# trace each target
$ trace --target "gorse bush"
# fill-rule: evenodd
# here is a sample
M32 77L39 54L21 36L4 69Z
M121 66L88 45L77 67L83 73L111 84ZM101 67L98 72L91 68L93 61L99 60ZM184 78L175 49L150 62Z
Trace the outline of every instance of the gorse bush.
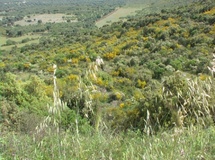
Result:
M127 128L139 129L146 132L146 126L153 133L157 131L161 128L182 127L187 127L191 125L199 125L208 126L213 125L214 121L214 87L214 78L210 76L205 76L201 75L197 77L187 73L179 71L175 71L172 75L163 77L161 84L156 82L152 83L152 81L148 83L144 84L143 95L139 100L133 97L132 101L126 100L126 103L121 103L118 108L111 109L111 114L113 114L113 126L117 126L120 128L129 129ZM213 67L209 68L213 73Z

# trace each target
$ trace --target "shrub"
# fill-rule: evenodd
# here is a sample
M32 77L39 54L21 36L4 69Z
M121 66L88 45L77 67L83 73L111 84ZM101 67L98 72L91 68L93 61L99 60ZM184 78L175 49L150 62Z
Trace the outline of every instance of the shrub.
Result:
M198 124L207 126L211 124L213 116L213 112L211 112L214 108L211 102L211 98L214 96L213 93L214 86L211 80L205 80L203 81L197 78L192 79L188 79L185 74L178 72L176 72L176 74L172 76L169 77L169 79L164 81L164 87L163 94L165 102L164 104L170 109L172 116L172 118L175 122L177 126L188 126L192 124Z
M21 43L25 43L31 40L28 38L26 38L22 40Z
M18 108L16 104L14 102L6 100L7 99L1 99L0 102L0 119L1 127L2 131L18 131L19 127L19 123L20 119Z
M10 73L6 73L4 77L2 77L0 85L1 90L0 91L0 95L4 97L9 101L11 101L19 105L23 104L23 102L25 102L28 96L21 86L21 82L16 80L16 76L14 74Z
M15 41L11 40L7 40L6 43L6 45L9 45L7 46L11 45L15 45L17 43Z

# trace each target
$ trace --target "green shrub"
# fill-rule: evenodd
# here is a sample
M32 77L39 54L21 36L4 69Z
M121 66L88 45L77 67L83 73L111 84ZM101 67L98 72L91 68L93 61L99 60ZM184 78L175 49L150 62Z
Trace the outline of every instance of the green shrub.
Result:
M17 106L14 102L6 100L7 99L1 99L0 102L0 121L2 132L5 131L18 131L19 127L19 123L20 119L19 111Z
M5 45L7 46L11 45L15 45L17 43L15 41L8 39L10 40L7 40Z

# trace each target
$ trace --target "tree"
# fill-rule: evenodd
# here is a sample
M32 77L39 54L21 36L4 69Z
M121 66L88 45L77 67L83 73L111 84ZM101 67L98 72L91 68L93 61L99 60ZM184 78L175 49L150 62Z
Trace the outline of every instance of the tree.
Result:
M38 24L41 24L42 22L42 20L38 20Z

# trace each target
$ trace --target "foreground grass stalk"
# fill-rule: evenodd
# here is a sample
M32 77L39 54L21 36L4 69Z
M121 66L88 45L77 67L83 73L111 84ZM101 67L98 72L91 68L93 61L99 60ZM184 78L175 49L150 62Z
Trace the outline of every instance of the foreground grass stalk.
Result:
M59 147L58 148L59 155L60 157L58 158L61 158L62 152L61 150L62 146L61 148L60 131L60 127L61 117L61 113L63 109L62 107L64 106L60 103L62 103L59 96L59 92L57 86L56 78L55 74L57 69L57 65L53 65L54 72L53 75L54 89L53 93L54 103L54 108L55 108L57 112L56 113L59 120L59 123L56 124L56 132L58 136L58 143Z
M100 92L97 85L93 84L93 82L98 80L98 73L101 67L102 71L104 68L104 63L102 58L98 57L97 57L96 61L89 64L88 70L86 72L85 78L91 83L88 85L84 84L81 77L79 77L79 91L77 96L81 99L84 99L85 103L84 109L80 112L79 107L84 107L76 105L77 114L79 114L81 112L85 115L85 117L89 119L92 123L96 132L99 132L99 128L101 124L102 118L101 110L102 110L101 106L99 106L99 100L95 100L93 97L93 94ZM77 134L79 134L78 127L78 122L76 118L76 130Z
M55 146L53 140L51 143L53 144L51 148L53 159L55 156L54 150L55 148L56 147L58 148L58 156L61 160L62 159L63 153L63 141L61 141L61 136L62 138L61 131L61 125L60 127L61 121L61 114L64 109L65 109L66 105L66 103L62 102L59 95L59 91L57 85L56 76L55 76L57 68L57 65L53 65L53 81L54 85L53 98L53 105L48 105L48 112L49 114L45 119L40 125L40 126L36 128L37 132L36 134L37 136L43 132L46 132L47 130L46 129L48 128L48 134L49 136L56 135L58 140L58 146ZM45 139L42 139L39 144L39 146L43 147L42 146L44 142L42 141ZM55 130L54 132L52 131Z

